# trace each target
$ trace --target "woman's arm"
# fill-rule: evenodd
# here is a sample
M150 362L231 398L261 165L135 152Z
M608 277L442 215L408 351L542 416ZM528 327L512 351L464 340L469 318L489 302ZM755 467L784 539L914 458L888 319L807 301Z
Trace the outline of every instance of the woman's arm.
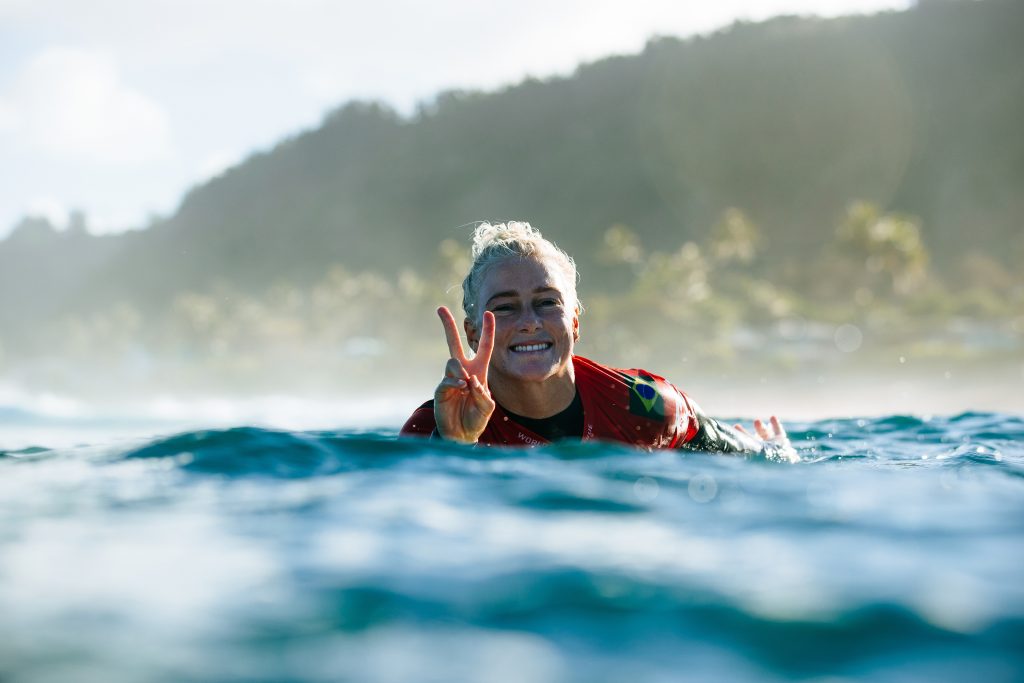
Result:
M728 426L706 415L696 404L690 402L698 425L698 431L693 437L682 445L683 448L709 452L762 455L769 459L786 462L799 462L799 456L793 448L783 427L777 417L772 416L770 420L770 429L760 420L753 421L757 437L748 432L740 425Z

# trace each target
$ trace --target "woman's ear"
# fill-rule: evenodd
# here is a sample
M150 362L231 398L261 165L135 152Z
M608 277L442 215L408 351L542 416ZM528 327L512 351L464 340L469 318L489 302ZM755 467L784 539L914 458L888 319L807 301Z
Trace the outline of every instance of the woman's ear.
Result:
M579 333L579 309L578 306L574 313L573 318L573 339L574 343L579 341L580 336Z
M466 333L468 343L471 349L476 352L478 348L479 338L479 332L468 317L464 321L464 329Z

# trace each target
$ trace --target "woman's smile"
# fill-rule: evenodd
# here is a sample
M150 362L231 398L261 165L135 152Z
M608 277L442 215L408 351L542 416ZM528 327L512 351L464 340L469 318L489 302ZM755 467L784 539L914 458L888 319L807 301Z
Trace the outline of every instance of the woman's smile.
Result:
M540 343L530 343L514 344L509 348L515 353L535 353L550 350L554 345L550 342L542 342Z

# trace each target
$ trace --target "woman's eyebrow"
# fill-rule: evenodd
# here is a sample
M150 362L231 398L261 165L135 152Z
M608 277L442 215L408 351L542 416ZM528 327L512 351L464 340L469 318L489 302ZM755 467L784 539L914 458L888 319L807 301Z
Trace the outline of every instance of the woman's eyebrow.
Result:
M485 303L486 306L491 303L494 299L510 297L514 297L518 296L518 292L511 290L499 292L491 296Z
M490 304L494 300L500 298L514 298L519 296L519 292L514 290L506 290L494 294L485 302L485 306ZM543 285L533 290L532 294L537 294L547 292L553 292L561 296L561 292L555 287L551 285Z

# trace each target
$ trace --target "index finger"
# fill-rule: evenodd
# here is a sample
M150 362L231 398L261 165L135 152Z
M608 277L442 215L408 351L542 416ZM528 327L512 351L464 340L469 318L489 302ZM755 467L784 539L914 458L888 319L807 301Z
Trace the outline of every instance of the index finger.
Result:
M452 358L461 362L465 362L466 358L454 316L447 307L442 306L437 309L437 313L443 325L451 357Z

